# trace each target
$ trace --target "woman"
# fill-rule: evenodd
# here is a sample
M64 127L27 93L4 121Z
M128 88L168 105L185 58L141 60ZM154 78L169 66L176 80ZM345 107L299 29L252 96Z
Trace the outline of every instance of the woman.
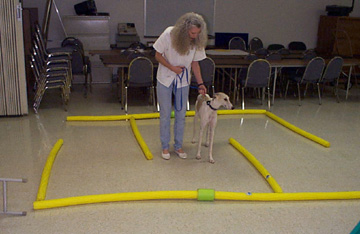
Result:
M170 137L170 123L172 107L172 93L175 97L174 104L175 113L174 134L174 149L176 154L181 158L186 158L187 154L182 150L183 137L185 122L186 107L189 91L189 84L191 81L191 68L198 84L199 93L205 95L206 93L206 88L203 83L201 75L198 61L202 60L206 58L205 49L207 42L207 33L206 24L203 18L198 14L192 12L185 14L178 19L175 26L169 27L162 33L153 46L156 51L155 57L159 64L157 72L157 95L160 108L160 137L162 148L162 157L167 160L170 159L169 147Z

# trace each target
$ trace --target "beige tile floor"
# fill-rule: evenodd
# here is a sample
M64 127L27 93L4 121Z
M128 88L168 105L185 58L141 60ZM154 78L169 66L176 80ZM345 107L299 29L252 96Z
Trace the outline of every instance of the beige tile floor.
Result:
M200 202L193 200L170 200L103 203L34 211L31 206L36 197L41 174L49 152L58 139L62 138L64 143L56 158L48 186L47 199L86 195L146 191L175 190L195 190L199 188L210 188L220 191L272 193L271 188L251 164L227 142L230 137L234 138L256 157L273 176L285 192L317 192L360 191L360 146L359 142L360 120L360 88L353 87L348 101L344 101L344 91L338 104L328 91L323 100L323 105L318 105L316 96L305 98L301 107L297 106L297 98L291 97L286 100L277 98L272 110L274 114L303 129L331 142L331 148L326 148L295 134L266 117L249 115L219 116L214 145L215 165L208 163L206 155L207 149L203 147L203 160L195 160L196 146L191 144L192 128L192 117L186 119L184 150L190 155L185 161L173 155L169 161L160 159L159 124L158 119L137 121L139 130L155 158L151 161L146 160L133 135L129 122L65 122L66 117L76 115L124 115L116 99L115 86L95 85L93 91L86 100L82 97L81 86L75 86L68 113L62 109L59 97L45 96L37 116L31 111L26 117L0 118L0 177L11 178L28 178L28 184L8 183L8 211L27 211L27 216L21 217L0 215L0 233L192 233L350 233L360 219L360 200L263 202L233 201ZM138 99L129 103L129 113L147 113L152 111L141 91L131 91L132 98ZM253 99L247 99L247 108L255 109L266 108Z

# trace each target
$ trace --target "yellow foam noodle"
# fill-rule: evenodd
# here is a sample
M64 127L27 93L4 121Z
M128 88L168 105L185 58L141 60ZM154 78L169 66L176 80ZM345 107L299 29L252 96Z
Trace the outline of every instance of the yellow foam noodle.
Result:
M131 126L134 134L146 158L149 160L153 159L153 156L145 142L142 137L137 127L135 119L133 116L131 116L130 121Z
M229 143L232 145L244 155L260 173L266 180L274 191L276 193L281 193L283 192L281 188L274 178L271 175L256 158L233 138L229 138Z
M130 201L150 200L171 199L197 199L198 195L198 191L151 191L147 192L139 192L119 193L113 194L93 195L74 197L65 198L49 200L40 201L36 201L33 203L33 207L35 210L52 208L70 206L86 204L101 203L107 202Z
M88 204L111 202L128 201L155 200L159 200L190 199L195 200L199 197L198 191L150 191L146 192L135 192L111 194L93 195L74 197L55 199L49 200L35 201L32 207L36 210L70 206ZM316 192L294 193L249 193L231 192L215 191L214 194L215 200L224 200L247 201L294 201L317 200L339 200L360 199L360 191L344 192Z
M218 110L217 113L219 115L228 115L245 114L265 114L266 112L266 110L260 109L251 109L245 110L236 109L232 110ZM195 111L187 111L186 114L187 117L193 116L195 115Z
M250 201L294 201L317 200L343 200L356 199L360 199L360 191L355 191L333 192L313 192L291 193L245 193L227 192L223 192L219 191L215 193L215 200L227 200Z
M195 115L195 111L186 111L186 117L190 117Z
M132 116L136 119L151 119L158 118L160 117L160 113L147 113L143 114L133 114Z
M45 199L50 175L52 167L58 152L63 144L63 139L59 139L56 143L48 156L47 160L42 173L40 184L38 191L37 197L36 201L41 201Z
M67 121L113 121L126 120L130 118L130 115L116 115L112 116L69 116L67 117Z
M279 117L275 115L268 111L265 114L269 117L282 125L299 134L325 147L330 147L330 142L327 141L323 139L305 131L291 124Z
M137 120L142 119L153 119L158 118L160 117L160 113L147 113L143 114L122 115L104 116L68 116L66 120L69 121L111 121L128 120L132 117L133 117ZM265 114L267 110L257 109L250 109L248 110L219 110L217 111L219 115L226 115L245 114ZM195 111L187 111L186 114L187 118L195 115Z
M67 121L112 121L127 120L133 117L136 119L148 119L159 118L161 114L157 113L144 113L146 114L141 114L123 115L103 116L69 116L67 117Z
M216 112L220 115L227 115L244 114L265 114L266 112L266 110L260 109L249 109L245 110L236 109L232 110L219 110Z

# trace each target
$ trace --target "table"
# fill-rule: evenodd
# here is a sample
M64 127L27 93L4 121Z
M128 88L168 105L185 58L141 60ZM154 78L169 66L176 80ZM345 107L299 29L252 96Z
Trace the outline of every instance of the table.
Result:
M236 56L244 56L249 55L249 53L245 51L241 50L227 49L214 49L210 50L206 50L206 54L209 55L218 55L231 56L235 55Z
M208 56L214 60L217 69L223 69L224 73L234 82L234 95L233 99L235 104L236 99L237 85L237 69L242 68L248 67L251 61L244 59L244 56L236 55L223 55L219 54L213 55L208 54ZM118 83L121 87L121 95L123 95L124 82L125 74L125 70L129 65L132 60L125 55L119 53L109 53L100 55L100 58L104 65L104 66L112 68L120 68L119 76ZM275 69L275 74L273 82L272 99L272 104L274 104L276 82L277 80L277 74L279 69L287 67L306 67L308 61L297 58L292 58L288 57L287 59L275 60L269 61L270 65ZM350 80L353 66L360 66L360 60L353 58L345 58L343 67L349 67L348 79L347 81L346 100L348 96L350 84ZM150 53L143 54L150 59L153 63L156 68L158 64L155 57L150 55ZM235 69L234 75L225 72L225 68L231 68ZM330 61L330 59L325 59L326 63ZM121 100L125 100L122 97Z

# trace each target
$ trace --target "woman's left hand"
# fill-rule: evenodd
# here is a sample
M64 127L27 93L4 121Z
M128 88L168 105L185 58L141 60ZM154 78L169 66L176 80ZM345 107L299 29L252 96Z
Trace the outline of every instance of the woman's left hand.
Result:
M199 94L205 95L207 92L206 86L202 84L202 85L199 86L198 89Z

